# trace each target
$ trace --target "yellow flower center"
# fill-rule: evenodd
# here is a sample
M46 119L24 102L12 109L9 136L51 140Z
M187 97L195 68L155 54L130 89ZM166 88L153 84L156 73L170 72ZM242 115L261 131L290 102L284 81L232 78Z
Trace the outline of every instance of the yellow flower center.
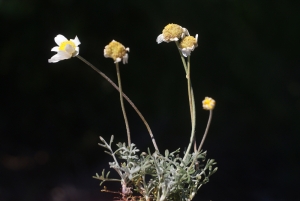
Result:
M215 105L215 100L211 99L213 98L206 97L205 98L202 102L203 104L203 108L206 110L210 110L214 109Z
M183 39L182 40L180 43L180 47L183 48L191 47L197 44L197 40L192 36L188 36Z
M113 40L113 41L108 44L105 48L104 52L105 52L106 57L109 57L115 60L118 58L124 58L122 57L126 54L126 50L125 48L122 44L118 42Z
M72 54L74 52L75 52L75 50L76 46L74 42L70 41L65 41L61 43L59 47L59 50L62 51L66 51L66 48L69 44L72 48L73 46L74 51L73 52L68 52Z
M163 29L163 33L162 31L165 40L169 41L171 39L178 38L178 40L181 36L183 32L183 31L182 27L176 24L169 24Z

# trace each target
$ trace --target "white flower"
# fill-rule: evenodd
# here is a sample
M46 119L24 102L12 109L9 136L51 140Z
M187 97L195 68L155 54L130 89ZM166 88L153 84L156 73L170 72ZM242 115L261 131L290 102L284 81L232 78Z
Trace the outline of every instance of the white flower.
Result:
M76 35L75 39L71 39L69 40L62 35L60 34L53 38L58 46L53 47L51 50L56 52L58 52L47 61L50 63L55 63L61 60L67 59L77 56L79 53L79 49L78 45L80 45L81 44L77 36Z
M163 30L162 34L159 35L156 40L158 44L162 42L166 42L177 41L181 38L185 38L184 37L189 35L189 33L187 29L180 26L176 24L168 24Z
M128 62L128 55L129 49L128 47L126 48L120 43L114 40L109 43L109 44L105 46L104 52L104 56L107 58L112 58L114 61L114 63L117 63L123 60L123 64L129 63Z
M197 33L195 37L191 36L186 36L188 37L183 38L179 45L179 49L180 49L184 57L190 56L191 52L192 51L198 46L198 42L197 44L198 39L198 35Z

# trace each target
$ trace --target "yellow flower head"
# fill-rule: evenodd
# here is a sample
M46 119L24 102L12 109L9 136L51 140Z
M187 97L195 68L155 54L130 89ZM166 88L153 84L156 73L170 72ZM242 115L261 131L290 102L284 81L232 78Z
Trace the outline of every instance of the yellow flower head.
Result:
M206 98L202 101L203 107L203 109L208 110L213 110L215 106L216 103L214 99L213 101L213 99L209 97L204 97Z
M107 58L112 58L115 62L113 63L115 63L119 62L123 60L123 64L129 63L128 62L128 56L127 52L129 52L129 48L125 48L122 44L114 40L109 43L109 44L105 46L104 52L104 56Z
M191 36L187 36L182 39L179 45L179 49L180 49L182 53L185 57L190 56L191 52L192 51L198 46L198 42L197 44L198 39L198 35L197 33L195 37Z
M177 41L181 38L183 38L187 35L189 35L189 33L187 29L180 26L176 24L168 24L163 30L162 34L159 35L156 40L158 44L164 41L165 42Z
M71 39L69 40L62 35L60 34L53 38L58 46L53 47L51 50L56 52L58 52L47 61L50 63L55 63L61 60L67 59L77 56L79 53L79 47L77 47L81 44L77 36L76 35L75 39Z

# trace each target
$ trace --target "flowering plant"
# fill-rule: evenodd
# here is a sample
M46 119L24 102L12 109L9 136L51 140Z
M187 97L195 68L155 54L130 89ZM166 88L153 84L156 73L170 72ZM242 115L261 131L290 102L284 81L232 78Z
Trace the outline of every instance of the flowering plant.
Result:
M217 171L217 167L212 167L217 163L212 159L206 160L207 152L201 149L206 138L212 117L212 112L215 106L215 100L206 96L202 103L205 110L209 110L209 116L207 126L199 146L197 144L195 135L196 117L195 103L193 89L191 82L190 69L190 60L191 54L198 45L198 35L190 36L188 30L176 24L168 24L157 38L157 43L166 42L175 42L181 58L185 72L185 76L187 80L187 87L190 111L191 123L191 133L189 143L186 150L180 155L180 148L172 152L166 150L162 154L157 145L153 134L149 125L142 114L129 98L123 92L121 82L121 76L119 66L119 62L128 63L128 56L129 48L125 48L122 44L114 40L107 45L104 50L104 57L113 59L116 66L118 84L116 84L101 71L79 55L79 46L80 42L77 36L72 40L67 40L63 35L57 35L54 39L58 46L51 49L57 52L48 62L53 63L66 59L77 57L106 79L120 94L120 101L127 133L127 143L117 143L117 148L113 150L112 146L114 139L113 135L108 142L100 136L100 141L99 145L105 149L105 153L109 154L114 159L108 165L117 172L120 178L109 178L109 172L103 170L100 176L98 173L92 177L101 181L100 185L107 181L116 181L121 183L121 191L115 191L109 190L105 187L100 191L118 194L120 200L165 201L165 200L184 201L188 201L192 200L201 186L209 181L209 177ZM155 151L148 150L140 153L135 144L131 142L130 131L123 100L125 98L137 113L144 123L148 131L154 147Z

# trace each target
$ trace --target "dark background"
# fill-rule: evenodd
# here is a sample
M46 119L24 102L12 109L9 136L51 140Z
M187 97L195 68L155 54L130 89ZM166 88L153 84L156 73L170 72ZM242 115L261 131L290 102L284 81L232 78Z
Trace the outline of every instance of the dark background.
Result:
M161 151L165 149L174 150L180 147L182 151L188 144L190 132L190 122L185 75L179 55L174 43L156 44L156 38L168 23L175 23L187 28L192 35L199 34L199 47L191 54L192 77L197 109L197 135L200 140L205 128L209 112L201 110L201 102L205 96L213 97L217 102L209 135L203 148L208 150L208 158L217 159L219 171L211 177L210 182L199 190L195 200L211 201L273 201L300 200L299 189L300 82L299 31L300 18L299 11L300 1L228 0L161 1L71 0L0 0L0 21L1 29L0 64L1 88L0 113L0 201L81 201L112 200L113 195L100 192L99 181L91 178L96 172L100 173L112 159L98 145L100 135L108 140L111 134L115 134L115 142L126 141L126 133L119 101L119 94L101 77L77 58L50 64L46 61L56 53L49 51L55 45L54 38L58 33L72 39L77 35L81 41L80 54L116 81L115 67L112 60L103 57L104 46L114 39L130 47L129 64L121 65L123 89L143 113L151 127ZM131 128L132 140L141 150L154 149L142 122L130 106L126 103L127 112ZM112 190L119 190L119 185L106 184Z

